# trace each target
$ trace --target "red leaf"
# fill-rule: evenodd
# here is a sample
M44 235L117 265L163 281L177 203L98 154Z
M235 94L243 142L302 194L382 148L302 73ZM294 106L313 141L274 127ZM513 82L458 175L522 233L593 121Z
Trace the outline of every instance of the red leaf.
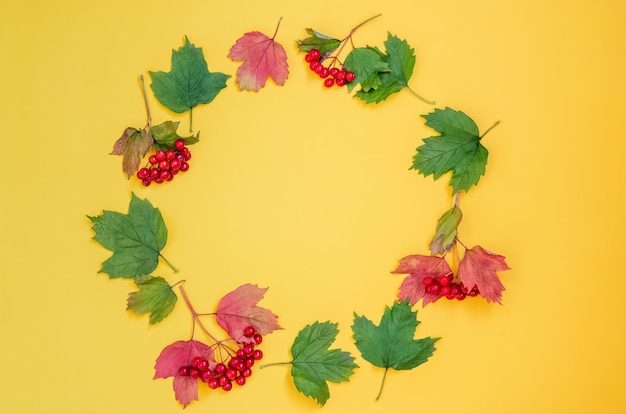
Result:
M498 255L485 250L479 246L475 246L466 251L464 257L459 263L458 276L462 283L470 289L476 285L481 295L489 302L493 301L501 304L502 291L506 290L495 272L510 269L506 263L504 256Z
M173 387L175 394L176 399L185 407L195 400L196 402L198 399L198 379L187 376L175 376L173 382Z
M153 379L162 378L174 377L173 384L176 399L185 407L193 400L198 400L198 379L187 376L179 376L179 368L190 365L193 358L197 356L204 357L212 364L215 362L213 351L209 346L201 342L193 340L187 341L177 341L165 347L157 359L155 366L156 373Z
M391 273L398 274L409 274L401 284L398 299L403 301L409 298L409 302L412 306L418 301L423 298L423 306L438 300L441 296L437 294L426 293L423 281L424 277L429 277L436 278L443 275L447 275L451 273L451 269L444 258L437 256L409 255L400 260L399 266Z
M286 53L282 45L274 41L275 33L274 37L270 38L264 34L257 31L253 31L244 34L232 47L228 57L236 61L245 61L237 70L237 82L242 90L252 90L257 91L264 86L269 76L279 85L283 85L289 74ZM275 31L278 32L278 25Z
M215 314L217 323L234 339L239 342L253 342L253 339L245 337L243 330L248 326L253 326L259 334L267 334L277 329L282 329L277 322L277 316L267 309L257 306L257 304L262 298L267 289L260 288L256 285L247 284L239 287L226 295L220 300Z

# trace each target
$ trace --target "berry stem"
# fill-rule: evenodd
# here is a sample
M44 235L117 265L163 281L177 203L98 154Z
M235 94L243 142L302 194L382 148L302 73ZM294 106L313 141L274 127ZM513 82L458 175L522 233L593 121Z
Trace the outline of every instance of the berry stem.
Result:
M340 43L341 43L334 56L336 60L338 55L339 56L341 52L347 43L347 40L350 40L351 46L352 46L354 50L354 45L352 41L352 36L355 32L358 29L362 26L374 19L382 15L380 12L379 14L378 14L367 19L360 23L356 26L352 28L348 35L341 40Z
M161 254L159 252L159 255L168 266L176 273L178 273L179 269L177 268L170 262Z
M386 378L389 368L385 368L384 374L383 377L379 391L378 396L377 394L376 400L379 400L382 394L385 383Z
M147 114L147 125L148 129L150 129L152 124L150 108L149 106L147 94L145 86L144 77L143 75L140 76L142 92L144 100L144 102Z
M195 310L188 297L182 284L179 287L180 292L189 310L192 315L193 321L191 338L194 334L196 323L200 329L209 337L216 343L220 343L220 341L215 338L204 326L200 320L199 315Z
M500 121L497 121L482 134L479 138L480 141L488 132L489 132L494 128L499 125Z
M435 105L435 101L428 100L416 92L407 84L406 87L409 92L416 97L425 103L431 105Z

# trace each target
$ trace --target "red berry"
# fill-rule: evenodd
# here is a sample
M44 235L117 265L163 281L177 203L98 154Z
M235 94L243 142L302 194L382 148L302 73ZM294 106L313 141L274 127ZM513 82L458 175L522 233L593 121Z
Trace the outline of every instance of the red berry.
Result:
M464 300L466 296L466 294L462 292L461 292L457 294L456 297L459 300Z
M165 152L161 150L157 150L155 154L155 157L157 161L161 161L165 159Z
M218 363L215 367L215 372L218 374L223 374L226 370L227 369L225 364L223 363Z
M339 69L335 67L334 67L330 69L330 74L332 77L336 77L339 71Z
M148 178L149 174L150 174L148 169L144 167L145 168L141 168L137 173L138 178L143 179Z
M174 158L174 159L170 161L170 170L175 171L179 170L182 162L176 158Z
M259 345L260 344L262 343L263 339L262 335L257 333L253 337L255 344Z
M230 380L234 380L237 376L237 372L236 370L232 368L228 368L225 372L224 375Z
M181 151L185 146L184 140L180 139L179 139L174 142L174 147L177 151Z
M251 368L254 366L255 360L253 356L245 359L244 365L244 369L247 368Z
M321 54L319 50L315 49L311 49L308 53L312 60L317 60L320 58Z
M222 386L230 381L227 377L222 375L218 378L219 382L219 385Z
M243 360L246 356L244 351L243 348L239 348L236 353L237 357Z
M229 391L232 390L233 386L231 382L229 381L222 385L222 389L225 391Z
M439 294L442 296L447 296L450 294L450 290L451 290L449 286L441 286L441 287L439 290Z
M151 162L149 163L153 165L158 163L158 161L155 155L150 155L148 161Z
M426 286L433 284L434 280L434 278L427 276L422 279L423 284Z
M149 179L143 179L142 182L143 185L147 187L148 186L150 185L152 181Z
M182 162L180 167L180 171L182 171L184 172L189 170L189 164L185 161L183 162Z
M180 367L178 373L181 376L188 376L190 372L190 370L188 366L182 366L184 367Z
M335 76L336 79L339 80L345 80L346 74L346 72L342 70L339 70Z
M316 71L318 67L320 67L322 66L320 62L316 61L314 61L310 63L309 67L311 71Z
M327 78L330 74L330 70L328 68L324 67L323 68L319 73L318 73L321 78Z
M207 382L213 378L213 372L209 370L205 370L207 371L202 371L200 377L204 382Z
M440 276L439 278L438 276L437 282L442 286L448 286L451 280L447 277L449 276Z
M197 363L196 368L197 368L202 371L207 371L209 367L209 361L205 358L200 358L200 359Z
M186 152L183 154L184 156L185 161L189 161L190 160L192 156L190 152Z
M439 292L440 287L438 284L434 283L431 284L426 287L426 289L427 293L434 294L440 293Z
M172 177L169 171L167 170L161 170L159 177L163 180L168 180Z
M253 354L253 358L256 360L261 360L263 357L263 353L260 349L256 349Z
M335 84L335 80L332 78L326 78L324 81L324 86L328 88L332 87Z
M241 386L245 385L246 381L246 377L242 376L238 376L235 381L240 386Z
M246 368L241 372L243 377L250 377L252 375L252 371L251 368Z
M192 359L191 364L192 367L197 368L198 366L199 361L202 359L200 356L197 356Z
M218 378L212 378L208 380L208 384L209 388L213 389L217 389L220 386Z
M155 183L160 184L164 182L164 180L162 178L158 177L157 176L154 180Z
M189 376L193 378L198 378L200 376L200 372L197 368L193 368L193 367L189 369Z
M254 337L252 336L256 333L256 329L253 327L255 326L247 326L244 330L244 336L245 336L249 338Z
M176 154L173 149L168 149L165 153L165 159L170 160L174 159Z
M354 81L356 77L356 75L354 72L348 71L345 75L345 80L349 83Z
M250 344L246 344L243 349L246 356L249 356L253 354L254 352L254 345Z

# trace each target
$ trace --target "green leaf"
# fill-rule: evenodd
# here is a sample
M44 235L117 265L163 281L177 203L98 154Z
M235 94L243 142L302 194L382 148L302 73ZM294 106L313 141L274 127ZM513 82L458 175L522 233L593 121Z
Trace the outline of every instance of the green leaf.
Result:
M150 128L150 133L154 140L154 145L156 150L163 150L174 149L174 143L179 139L183 139L186 146L194 144L199 141L199 133L185 137L181 136L176 132L180 122L167 121Z
M310 36L302 40L297 40L298 49L301 51L307 52L312 49L316 49L323 55L331 52L339 46L341 42L339 39L336 39L318 32L310 28L307 28L306 31Z
M162 320L171 313L174 308L177 301L177 297L172 288L162 277L156 277L149 275L141 275L134 278L135 283L140 290L130 293L127 302L127 308L135 313L142 315L150 312L149 324L154 324Z
M347 56L344 63L345 67L355 73L356 77L354 81L347 84L349 92L359 83L363 91L367 91L379 87L381 83L380 72L390 72L389 65L384 56L379 53L375 50L371 48L354 48Z
M190 110L200 104L209 104L226 85L226 80L231 76L218 72L210 73L201 48L194 47L185 36L185 44L176 51L172 50L171 67L171 72L150 72L152 79L151 87L157 99L166 107L176 113L182 113Z
M481 176L485 173L488 155L488 151L481 143L478 128L474 121L464 113L450 108L436 109L432 113L422 116L426 121L426 125L439 132L440 136L434 136L423 139L424 144L417 148L417 153L413 158L412 168L425 176L432 174L435 180L447 172L452 172L450 183L454 194L462 190L467 192L472 186L477 184Z
M133 278L140 275L151 273L157 266L159 257L163 257L160 253L167 241L167 229L159 210L153 207L150 201L139 199L133 192L128 214L110 211L103 211L103 215L87 217L92 221L95 234L93 238L105 248L113 252L112 256L102 263L101 273L106 273L112 278Z
M314 398L322 407L330 396L327 381L336 383L348 381L350 376L354 373L354 369L358 368L349 352L345 352L339 349L328 349L338 333L337 325L328 321L323 323L317 322L307 326L300 331L291 348L291 353L293 358L291 372L296 388L306 396Z
M450 249L458 233L457 229L462 217L462 213L459 207L454 206L443 214L439 219L437 225L436 232L431 242L430 249L432 255L441 254Z
M402 302L396 302L391 308L386 307L384 313L378 326L365 317L354 314L354 322L352 328L356 345L364 359L376 366L385 369L385 377L389 369L402 370L410 370L426 362L435 350L434 343L440 338L432 338L414 339L415 330L419 323L416 317L417 313L412 311L409 302L406 300ZM384 378L377 398L381 395L384 384Z
M388 38L384 43L386 50L384 55L385 61L389 67L390 71L380 73L380 86L368 90L364 88L358 91L355 96L363 100L367 103L378 103L386 99L391 95L398 92L407 87L413 72L415 63L415 58L414 51L408 44L406 40L402 40L396 36L388 32Z

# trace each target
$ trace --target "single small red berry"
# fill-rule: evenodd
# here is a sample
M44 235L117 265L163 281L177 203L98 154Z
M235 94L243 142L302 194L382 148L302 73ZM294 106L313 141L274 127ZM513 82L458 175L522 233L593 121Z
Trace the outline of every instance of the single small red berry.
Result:
M315 49L311 49L308 53L312 60L318 60L321 56L321 54L319 50Z
M262 343L263 339L262 335L258 333L253 336L253 337L255 344L259 345L260 344Z
M187 366L182 366L184 367L180 367L178 373L181 376L189 376L190 370L191 369Z
M229 391L232 390L233 387L232 382L231 383L229 379L229 381L225 383L222 385L222 389L225 391Z
M224 375L230 380L234 380L237 376L237 372L236 370L232 368L228 368L225 372Z
M196 368L197 368L201 371L207 371L209 367L209 361L205 358L200 358L198 362L197 363Z
M184 172L189 170L189 164L185 161L183 162L182 162L179 170Z
M327 78L330 74L330 70L328 68L324 67L323 68L319 73L318 73L321 78Z
M253 358L256 360L261 360L263 357L263 352L259 349L258 349L254 351Z
M149 174L150 174L148 169L144 167L137 172L137 177L141 179L143 179L148 178Z
M334 67L330 69L330 74L332 77L336 77L338 72L339 72L339 69L336 67Z
M427 286L433 284L434 280L434 278L427 276L422 279L423 284Z
M179 139L174 142L174 147L177 151L181 151L185 146L184 140L180 139Z
M348 83L352 82L356 79L356 75L354 72L348 71L345 75L345 79Z
M172 160L174 159L176 154L174 150L170 149L168 149L165 153L165 158L168 160Z
M246 377L242 376L238 376L235 381L240 386L241 386L245 385L246 381Z
M249 338L254 337L252 336L256 333L256 329L252 325L248 326L244 329L244 336L248 337Z
M213 389L217 389L220 386L218 378L213 377L208 380L208 384L209 388Z
M213 378L213 372L209 370L205 370L207 371L202 371L200 377L204 382L207 382Z
M157 150L155 154L155 157L157 161L161 161L165 159L165 152L162 150Z
M193 378L198 378L200 376L200 372L197 368L193 368L193 367L189 369L189 376Z
M332 87L335 84L335 80L332 78L326 78L324 81L324 86L328 88Z
M242 371L242 376L246 377L250 377L252 375L252 371L251 368L247 368Z
M226 370L227 369L225 364L223 363L218 363L215 367L215 372L218 374L223 374Z

